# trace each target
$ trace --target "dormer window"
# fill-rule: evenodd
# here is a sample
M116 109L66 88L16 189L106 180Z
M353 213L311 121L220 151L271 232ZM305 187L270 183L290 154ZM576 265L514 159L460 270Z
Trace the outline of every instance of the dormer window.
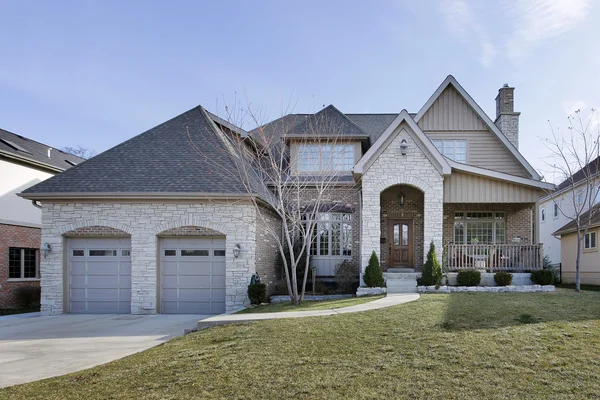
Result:
M432 140L434 145L440 153L454 161L461 163L467 163L466 150L467 145L466 140L445 140Z
M351 171L354 166L354 144L316 144L302 144L298 146L298 171L305 172L334 171Z

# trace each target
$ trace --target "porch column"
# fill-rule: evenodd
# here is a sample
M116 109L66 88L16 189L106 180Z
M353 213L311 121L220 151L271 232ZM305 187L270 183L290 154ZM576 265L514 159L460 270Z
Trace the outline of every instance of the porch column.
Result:
M374 249L381 262L380 245L380 238L381 234L380 225L380 192L374 188L369 188L369 190L363 190L363 196L361 218L361 225L362 233L361 238L362 242L360 247L361 251L360 275L361 285L363 284L363 275L368 264L370 257Z

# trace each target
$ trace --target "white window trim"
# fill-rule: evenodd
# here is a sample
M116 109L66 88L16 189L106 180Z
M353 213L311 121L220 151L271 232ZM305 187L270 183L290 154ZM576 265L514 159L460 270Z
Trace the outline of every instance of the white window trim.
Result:
M8 278L6 282L19 282L36 281L40 281L40 274L39 249L35 249L36 254L35 258L36 262L35 271L36 276L33 278L24 278L25 274L25 263L24 250L29 249L33 250L33 248L15 247L17 246L11 248L15 248L20 249L21 255L20 254L21 265L21 269L20 278ZM7 277L11 274L7 271ZM10 268L8 264L6 268Z
M453 242L455 243L456 236L455 235L455 230L456 222L463 222L464 225L463 230L463 244L468 244L468 235L467 222L492 222L492 244L498 244L496 238L496 222L502 221L504 224L504 229L505 243L508 243L507 233L506 212L504 211L476 211L471 210L467 211L457 211L454 213L453 236ZM480 213L493 213L494 217L490 218L467 219L467 213ZM496 213L502 213L504 218L500 219L502 220L494 218ZM459 219L455 218L457 213L463 213L463 218Z
M341 142L343 143L302 143L297 145L296 168L299 173L326 173L330 172L337 173L351 172L355 164L355 143ZM316 151L318 159L318 165L315 169L310 163L303 164L304 157L301 156L305 152L312 153L311 148ZM323 146L331 146L330 161L326 169L323 160ZM342 146L341 152L335 151L335 146ZM339 164L341 166L340 170L334 167ZM347 158L350 158L350 164L346 164ZM335 157L336 155L340 157L337 160ZM310 157L306 159L310 161Z
M315 240L311 247L311 252L317 251L317 254L311 254L311 258L320 259L346 259L351 260L355 251L356 251L353 240L354 228L353 224L354 218L353 213L333 212L328 213L316 213L316 222L313 229L314 229L313 233ZM326 223L330 224L335 223L340 223L340 254L336 255L332 255L333 229L328 229L328 255L321 255L319 239L319 223ZM342 227L343 224L348 224L351 228L350 246L351 255L344 255L344 231ZM327 214L332 215L334 214L342 216L340 220L326 219L321 219L322 216ZM351 219L344 221L343 219L343 215L349 215Z
M598 238L597 231L595 230L591 230L586 233L584 237L584 243L583 250L586 252L590 252L597 251L598 247ZM585 238L589 235L590 239L589 241L591 244L591 237L592 233L594 236L594 242L595 246L591 247L586 247L586 242Z
M432 139L432 143L433 143L435 148L444 156L458 163L467 164L469 159L468 154L468 139ZM456 156L456 142L465 142L465 161L459 161L452 157ZM445 154L446 142L454 142L453 148L454 153L451 157ZM437 142L441 142L441 150L434 144Z

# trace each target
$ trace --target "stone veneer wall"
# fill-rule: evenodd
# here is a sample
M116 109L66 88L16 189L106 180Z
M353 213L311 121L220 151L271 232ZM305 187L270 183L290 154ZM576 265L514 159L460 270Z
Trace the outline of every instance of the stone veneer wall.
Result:
M534 204L525 204L517 203L513 204L505 203L464 203L456 204L447 202L444 206L444 243L454 242L454 216L455 212L468 211L492 211L505 212L506 238L507 243L511 243L512 238L520 236L523 244L534 244L533 227L534 222L533 220Z
M169 229L159 233L158 236L161 237L168 237L191 236L223 236L224 234L215 230L204 227L194 226L184 226L180 227Z
M126 232L119 229L103 226L93 225L95 226L88 226L75 229L64 233L63 236L68 237L129 237L130 235Z
M64 291L63 276L65 265L63 258L64 234L82 227L101 226L118 229L131 235L132 247L132 300L131 305L133 314L156 313L157 291L157 255L158 235L174 228L189 226L201 226L220 232L226 236L226 311L232 311L242 307L247 301L247 288L251 275L255 272L257 244L255 208L251 205L238 203L232 204L214 202L205 204L143 203L42 203L42 242L49 242L54 251L41 261L42 310L43 314L60 314L64 311L63 297ZM238 259L233 258L233 245L240 243L243 251Z
M363 273L373 249L381 260L380 234L381 235L380 193L393 185L410 185L424 192L424 215L423 242L429 244L432 240L436 247L437 257L441 258L442 244L443 204L443 177L430 161L417 144L409 132L410 128L406 124L402 124L397 130L396 135L363 175L362 179L363 195L362 226L361 273ZM407 155L402 155L400 149L402 139L406 140L408 146ZM424 246L422 254L424 259L425 253L429 248Z
M269 294L274 290L275 282L281 278L281 268L277 264L277 256L279 253L279 247L274 235L281 237L281 221L277 214L267 209L261 209L261 214L257 218L256 241L256 272L261 278L261 282L267 284Z
M389 247L391 238L388 238L388 221L391 219L413 219L413 261L415 269L420 270L424 262L424 224L423 226L424 219L423 214L424 204L423 200L418 200L406 199L404 206L400 206L397 200L387 200L381 199L381 238L385 238L386 242L381 244L381 255L380 264L384 267L388 267Z

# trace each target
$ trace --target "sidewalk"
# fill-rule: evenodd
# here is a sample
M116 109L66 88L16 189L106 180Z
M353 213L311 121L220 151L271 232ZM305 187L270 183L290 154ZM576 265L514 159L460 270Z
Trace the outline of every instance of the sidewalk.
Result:
M357 305L335 309L304 311L281 312L269 313L233 314L223 314L203 319L198 322L198 329L202 329L213 326L239 322L274 319L291 318L297 318L317 316L326 316L366 311L384 308L409 302L419 299L420 294L389 294L384 298Z

